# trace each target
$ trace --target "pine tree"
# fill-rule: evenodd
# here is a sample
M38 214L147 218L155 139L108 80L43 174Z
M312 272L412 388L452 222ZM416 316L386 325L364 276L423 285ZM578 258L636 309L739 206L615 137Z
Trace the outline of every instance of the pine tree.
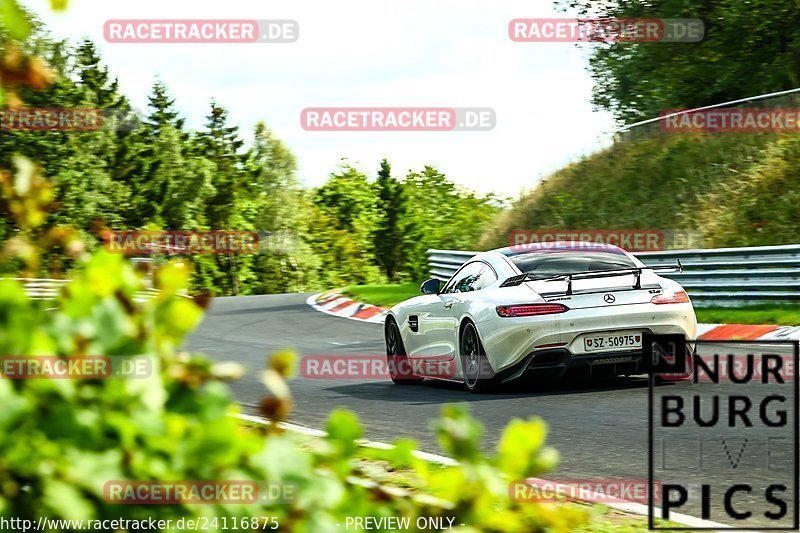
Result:
M119 108L128 102L118 93L118 82L116 78L112 80L108 68L102 65L101 59L93 42L87 39L78 46L76 51L75 64L80 86L86 90L86 100L102 109Z
M207 117L206 130L200 136L200 145L203 151L203 155L213 163L215 168L212 183L215 189L215 193L209 200L207 207L207 215L209 224L215 229L227 229L235 212L238 186L243 183L242 155L238 152L244 144L238 134L238 127L227 125L227 111L212 101L211 106L211 113Z
M167 123L160 131L154 143L154 158L153 171L149 180L152 185L152 196L158 201L157 223L167 228L178 230L199 229L203 222L202 207L208 197L214 192L211 182L210 163L202 158L186 157L182 148L180 133Z
M246 180L242 162L243 156L238 152L244 144L238 134L238 127L227 125L227 111L212 100L210 114L207 118L206 130L199 137L204 157L211 161L213 171L211 185L214 191L206 203L206 220L212 229L242 229L233 227L234 222L238 220L240 198L247 198L250 192L243 190ZM217 267L222 273L227 273L231 284L223 286L227 294L240 294L237 260L233 255L229 255L226 261L219 256L215 257Z
M151 88L151 93L148 97L148 105L151 110L145 121L152 131L154 137L158 136L162 128L168 125L179 131L183 130L185 119L181 118L178 112L175 108L175 99L170 97L168 92L168 88L161 80L157 79Z
M374 239L375 255L385 274L390 280L394 280L401 265L403 253L403 229L401 225L407 210L408 198L402 185L399 181L391 176L391 166L387 160L383 159L380 164L376 185L378 191L380 218Z

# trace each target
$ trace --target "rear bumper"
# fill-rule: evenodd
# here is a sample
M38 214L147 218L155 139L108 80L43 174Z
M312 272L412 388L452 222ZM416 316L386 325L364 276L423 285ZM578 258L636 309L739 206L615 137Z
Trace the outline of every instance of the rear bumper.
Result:
M493 369L499 374L505 374L526 364L533 354L556 353L566 353L570 361L576 356L575 365L614 364L606 360L615 357L628 357L632 351L585 353L583 338L588 334L619 332L636 332L660 334L679 334L690 340L694 340L696 336L696 318L691 303L658 306L648 303L613 307L573 309L561 314L513 318L496 318L479 324L482 340ZM594 362L598 358L607 362Z
M500 372L498 377L502 383L518 379L559 379L569 374L581 375L586 377L642 374L642 350L605 352L592 354L574 354L563 348L555 349L539 350L529 354L519 363Z

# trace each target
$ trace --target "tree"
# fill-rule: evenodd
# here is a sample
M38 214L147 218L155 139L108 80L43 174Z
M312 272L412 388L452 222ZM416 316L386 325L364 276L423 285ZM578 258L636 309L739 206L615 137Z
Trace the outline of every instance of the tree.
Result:
M83 132L79 137L68 137L69 156L55 177L60 186L58 190L58 198L62 206L61 210L53 215L54 222L73 225L88 231L94 220L101 220L111 228L125 227L124 215L128 210L131 192L126 184L113 180L107 155L115 150L113 137L103 132Z
M138 304L137 297L144 280L124 258L100 251L89 258L72 228L47 226L47 215L53 208L53 187L31 160L16 156L17 173L0 170L0 210L19 232L0 247L0 268L6 274L0 282L0 354L19 354L28 367L54 366L54 359L72 367L67 358L96 359L128 368L111 379L101 379L90 369L70 368L68 379L48 379L48 370L32 379L0 379L0 458L0 522L30 525L45 514L59 522L44 529L70 531L75 523L100 531L112 518L162 524L232 521L233 529L252 530L282 527L294 531L332 531L357 508L365 514L404 517L410 524L426 517L447 517L449 522L468 523L476 530L507 532L573 530L587 522L584 513L571 507L548 511L508 498L508 481L538 476L557 465L557 451L543 445L548 427L541 419L514 420L500 437L499 451L493 458L482 455L482 426L462 408L447 407L435 427L441 445L456 465L433 469L410 452L417 444L406 440L389 449L360 453L358 439L364 433L354 413L336 409L328 419L325 436L312 446L277 427L289 415L294 401L286 383L297 364L290 349L271 354L262 381L267 393L259 403L259 413L272 423L246 428L232 415L241 410L224 382L240 377L245 369L236 363L214 364L202 355L176 351L200 322L207 300L182 297L189 273L180 265L166 264L153 273L158 297ZM267 478L273 487L287 487L290 498L259 498L244 505L244 497L202 493L206 506L182 500L172 505L149 505L152 495L139 495L140 505L120 505L112 487L124 490L152 482L158 486L220 488L222 479L256 488ZM24 275L34 275L51 247L58 246L80 262L52 307L29 297L14 276L22 263ZM15 0L5 0L0 13L0 43L6 34L18 39L27 22ZM414 492L387 483L387 472L404 469ZM116 137L99 134L88 139L100 143ZM172 149L168 128L158 133ZM6 95L5 79L0 76L0 94Z
M206 208L207 220L213 229L228 229L235 208L238 185L242 184L242 157L239 151L244 144L238 134L238 127L227 125L227 111L212 100L210 113L207 117L206 130L199 135L200 145L203 151L203 155L211 161L215 168L212 184L215 189L215 194L210 198Z
M594 0L558 0L556 4L565 9L576 8L581 16L620 18L700 18L705 26L705 34L701 42L679 43L662 43L658 42L605 44L594 43L589 69L594 80L593 103L600 108L612 111L619 122L626 123L659 116L662 111L670 109L692 108L797 87L800 81L800 28L795 23L800 17L800 4L792 0L753 0L748 2L705 0L690 2L682 0L615 0L610 2Z
M422 172L409 172L403 185L409 198L407 213L403 222L403 270L414 280L424 279L428 274L427 250L431 248L456 249L474 249L484 229L499 211L498 202L492 195L481 197L459 188L435 167L425 166Z
M79 83L86 91L87 101L102 109L119 107L127 102L118 92L118 82L116 78L112 80L108 68L102 65L101 59L93 42L85 38L77 48L75 54L76 69Z
M259 122L255 127L253 144L247 156L245 166L247 174L246 187L258 204L258 211L256 224L259 229L270 231L292 230L302 222L302 191L296 175L297 167L296 159L283 142L274 135L264 122Z
M215 230L233 230L233 222L239 206L239 198L247 195L242 189L244 178L242 162L243 158L239 151L243 145L236 126L227 126L227 111L212 100L210 113L207 117L206 130L199 134L197 146L202 149L202 155L211 162L213 170L211 183L214 191L205 204L205 215L208 225ZM229 255L226 259L215 255L215 261L219 271L227 274L229 282L222 285L226 294L239 294L240 290L236 257Z
M253 222L262 239L260 252L256 258L253 267L256 275L253 285L254 292L289 292L301 290L313 279L313 272L318 265L310 244L302 237L308 235L309 227L310 209L303 190L296 175L297 165L295 157L288 148L262 121L255 126L253 144L248 153L245 165L247 178L248 198L242 202L252 206L249 210L255 213Z
M176 130L182 131L185 123L185 119L181 118L175 107L175 99L169 96L167 86L158 78L151 88L151 93L148 97L148 105L151 110L145 121L155 136L159 134L162 128L169 125Z
M403 231L402 222L407 212L408 199L404 188L398 180L391 176L391 167L387 159L383 159L380 164L376 185L378 193L380 217L374 239L375 255L385 274L391 280L395 280L398 270L402 267L403 255L402 245L403 241Z
M349 279L353 282L362 283L381 281L382 277L376 263L374 248L374 235L377 229L380 216L377 205L378 199L375 188L367 179L365 175L346 162L337 172L333 173L325 184L315 190L313 197L315 209L312 215L311 235L309 237L319 252L322 265L321 277L332 281L336 279Z
M191 155L185 156L180 141L180 133L168 123L160 129L155 141L153 171L149 181L151 194L157 208L156 221L171 229L200 229L204 223L203 208L207 199L216 192L212 184L212 166L208 160Z

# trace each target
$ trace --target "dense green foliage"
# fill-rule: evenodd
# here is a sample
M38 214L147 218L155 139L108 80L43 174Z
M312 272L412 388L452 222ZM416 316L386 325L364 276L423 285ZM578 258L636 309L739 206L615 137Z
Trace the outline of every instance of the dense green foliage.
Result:
M392 176L388 161L382 161L376 181L346 162L332 172L325 184L311 189L298 181L296 159L289 149L262 121L255 125L250 143L229 120L226 108L213 100L203 128L199 131L188 130L166 85L158 79L153 84L146 111L135 111L91 42L54 42L35 27L21 47L30 56L33 82L18 91L27 106L42 108L94 108L103 110L104 127L97 131L24 131L0 128L0 168L11 168L13 154L21 154L41 164L44 174L57 183L58 211L47 217L50 224L67 223L77 228L92 249L99 247L104 230L225 230L256 231L261 237L260 253L236 255L201 255L185 258L192 270L192 291L220 295L286 292L424 276L427 248L475 243L484 223L499 210L493 197L480 197L460 189L431 166L400 179ZM16 231L8 219L0 218L0 240Z
M695 230L702 235L706 247L786 244L796 242L800 229L800 190L797 186L797 177L800 173L800 138L790 134L738 134L665 134L646 139L619 142L607 149L568 166L545 180L532 192L518 199L511 209L498 218L481 240L481 249L508 243L508 232L514 229L559 228L631 228Z
M699 18L705 24L705 35L701 42L681 43L623 43L607 45L594 44L590 61L590 70L595 83L593 101L597 106L611 111L622 124L659 116L664 109L690 108L729 101L770 92L796 88L800 83L800 29L795 22L800 19L800 5L794 0L752 0L745 2L737 0L615 0L609 1L587 0L556 0L557 5L576 8L583 15L626 19L635 18Z

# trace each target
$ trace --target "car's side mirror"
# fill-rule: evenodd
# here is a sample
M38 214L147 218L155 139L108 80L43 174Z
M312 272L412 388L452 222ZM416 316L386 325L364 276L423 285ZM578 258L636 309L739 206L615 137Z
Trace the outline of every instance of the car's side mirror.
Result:
M438 294L442 283L439 279L431 278L422 283L420 287L421 294Z

